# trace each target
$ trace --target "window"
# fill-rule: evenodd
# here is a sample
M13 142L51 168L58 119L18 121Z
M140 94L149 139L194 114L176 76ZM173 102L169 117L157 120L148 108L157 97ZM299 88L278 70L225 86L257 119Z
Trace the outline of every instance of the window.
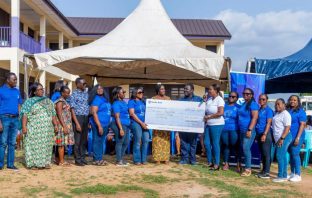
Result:
M206 48L206 50L216 53L217 53L217 46L215 45L207 45Z
M34 30L33 30L30 28L28 28L28 35L33 38L34 38L35 33Z
M171 93L170 91L171 99L176 100L177 100L184 96L184 85L183 87L179 86L180 87L171 87Z

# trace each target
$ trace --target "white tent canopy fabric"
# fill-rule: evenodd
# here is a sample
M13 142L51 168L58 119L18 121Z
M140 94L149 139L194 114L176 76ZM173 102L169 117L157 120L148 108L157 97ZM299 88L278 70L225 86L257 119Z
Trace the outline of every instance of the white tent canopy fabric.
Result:
M44 69L45 67L54 66L72 74L97 76L100 82L100 78L117 79L127 79L135 83L136 82L169 80L173 81L214 79L219 80L225 62L223 57L207 50L192 45L176 28L170 19L159 0L141 0L139 6L118 26L108 34L97 40L87 45L61 50L38 54L34 54L39 69Z

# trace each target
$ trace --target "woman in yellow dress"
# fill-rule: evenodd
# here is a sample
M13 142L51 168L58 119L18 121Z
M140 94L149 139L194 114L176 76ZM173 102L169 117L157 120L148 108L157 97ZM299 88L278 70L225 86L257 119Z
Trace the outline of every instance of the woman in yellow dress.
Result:
M170 156L170 132L168 131L155 130L153 131L152 146L152 154L153 158L157 165L163 162L166 164L170 163L169 162ZM161 84L157 84L155 90L157 95L152 98L152 99L163 100L170 100L170 97L169 97L165 95L166 89L165 91L165 86Z

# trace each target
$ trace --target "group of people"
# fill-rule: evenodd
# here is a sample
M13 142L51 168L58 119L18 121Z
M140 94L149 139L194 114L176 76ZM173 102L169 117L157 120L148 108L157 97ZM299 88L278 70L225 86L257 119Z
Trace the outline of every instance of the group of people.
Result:
M140 87L132 90L130 99L128 103L124 101L126 92L122 87L115 87L112 92L113 98L112 105L104 93L104 88L100 85L94 86L90 92L86 90L86 81L82 78L76 78L76 88L72 93L63 81L58 81L54 93L50 99L44 96L43 86L39 83L34 83L30 88L29 99L23 102L20 93L16 87L17 79L15 73L8 73L6 82L0 89L0 169L3 169L5 151L8 144L7 169L17 169L14 165L14 153L17 131L21 130L24 135L25 160L27 168L33 169L50 168L53 150L53 146L57 148L55 154L55 163L61 166L69 164L64 160L65 146L74 145L75 166L87 166L86 155L88 128L92 125L93 165L107 165L103 158L104 153L103 146L104 140L110 129L114 132L116 159L116 166L126 166L129 164L123 159L129 143L129 133L133 132L133 163L138 166L147 164L148 143L151 135L145 122L145 112L144 89ZM236 103L240 95L236 92L230 92L227 105L220 93L220 86L216 84L209 86L208 95L204 97L194 95L194 84L185 84L184 95L180 101L199 102L206 105L206 113L203 119L205 123L205 131L203 136L208 165L212 171L220 170L221 145L223 145L223 170L228 170L230 153L237 158L237 171L241 172L241 176L251 176L251 147L256 139L260 148L262 163L262 170L257 176L261 178L270 178L271 153L275 147L278 166L278 178L274 179L275 183L289 180L294 182L301 181L300 162L300 149L304 141L306 117L298 96L294 95L290 97L287 104L283 99L276 100L274 112L267 104L269 97L265 94L259 95L259 105L255 102L253 89L246 88L243 93L244 102L241 106ZM152 137L152 158L158 164L163 163L168 164L170 157L170 135L169 131L154 130ZM177 132L181 146L181 159L180 164L187 164L196 165L196 151L198 134L192 133ZM163 84L157 84L155 89L156 94L152 99L163 100L170 100ZM290 156L291 175L287 175L287 152ZM243 171L241 164L245 165Z

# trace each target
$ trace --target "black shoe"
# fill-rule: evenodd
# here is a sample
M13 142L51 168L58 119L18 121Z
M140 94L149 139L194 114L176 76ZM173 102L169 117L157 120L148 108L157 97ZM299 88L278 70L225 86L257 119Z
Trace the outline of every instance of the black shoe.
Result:
M269 173L265 173L257 176L260 178L263 179L270 179L270 174Z
M7 167L7 169L15 171L18 171L18 168L14 166L10 167Z
M81 162L75 162L75 165L78 166L84 166L86 165Z
M88 165L88 162L86 160L82 160L81 163L85 165Z

